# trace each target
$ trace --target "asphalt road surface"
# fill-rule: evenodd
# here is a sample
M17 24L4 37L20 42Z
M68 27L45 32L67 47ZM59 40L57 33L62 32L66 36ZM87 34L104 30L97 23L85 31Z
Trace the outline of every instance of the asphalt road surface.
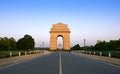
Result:
M120 74L120 68L119 66L115 66L110 64L104 63L103 62L92 59L87 58L82 56L79 56L68 52L64 52L63 51L59 52L52 52L54 53L44 55L33 59L22 62L8 66L0 69L0 74Z

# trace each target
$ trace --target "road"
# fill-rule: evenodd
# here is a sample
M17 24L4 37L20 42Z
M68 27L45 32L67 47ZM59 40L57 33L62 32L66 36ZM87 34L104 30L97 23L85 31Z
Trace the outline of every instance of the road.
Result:
M62 52L52 52L54 53L44 55L30 60L25 61L15 64L5 67L0 69L0 74L120 74L120 67L111 65L109 64L103 63L103 62L88 58L81 56L79 56L71 53L60 51Z

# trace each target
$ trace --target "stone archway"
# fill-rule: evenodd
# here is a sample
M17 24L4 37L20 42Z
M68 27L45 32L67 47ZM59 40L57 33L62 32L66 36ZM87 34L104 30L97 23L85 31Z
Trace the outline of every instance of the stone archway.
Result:
M50 50L57 50L57 37L62 36L63 40L63 50L70 50L70 31L67 25L68 24L58 23L57 24L53 24L52 28L50 30Z

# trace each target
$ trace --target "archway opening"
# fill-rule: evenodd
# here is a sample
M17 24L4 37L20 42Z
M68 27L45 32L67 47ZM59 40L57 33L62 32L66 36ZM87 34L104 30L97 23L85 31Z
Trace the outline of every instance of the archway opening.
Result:
M57 49L59 50L63 50L63 38L60 34L57 38Z

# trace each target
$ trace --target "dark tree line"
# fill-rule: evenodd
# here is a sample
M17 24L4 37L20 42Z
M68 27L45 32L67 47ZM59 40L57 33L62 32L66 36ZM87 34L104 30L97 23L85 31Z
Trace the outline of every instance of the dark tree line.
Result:
M81 48L79 44L74 45L76 46L71 47L71 50L81 50Z
M109 42L103 41L97 43L93 48L93 50L102 50L107 51L107 50L120 51L120 39L118 40L110 40Z
M90 46L80 47L80 45L78 44L72 47L71 50L89 50L93 51L91 50L104 51L120 51L120 39L118 40L111 40L108 42L104 41L100 41L95 44L94 46Z
M1 38L0 36L0 50L12 50L12 49L16 50L16 42L14 38L6 38L8 37Z
M13 38L3 37L5 38L0 37L0 51L13 50L25 50L34 49L34 47L35 43L33 38L32 37L32 36L25 34L27 35L23 35L25 36L17 41Z

